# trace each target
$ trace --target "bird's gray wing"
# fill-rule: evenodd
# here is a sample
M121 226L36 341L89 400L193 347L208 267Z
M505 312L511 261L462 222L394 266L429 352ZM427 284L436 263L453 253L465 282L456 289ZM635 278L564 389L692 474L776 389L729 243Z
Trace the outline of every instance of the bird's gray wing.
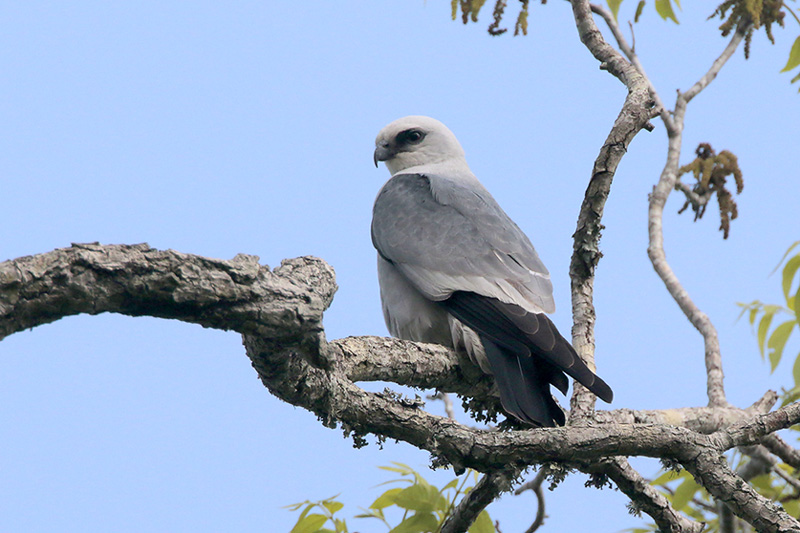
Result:
M552 312L555 308L549 274L527 237L499 206L489 193L477 182L458 182L439 175L399 174L390 179L378 194L373 211L372 240L379 253L398 268L425 297L438 301L446 299L455 291L468 291L519 306L531 312Z

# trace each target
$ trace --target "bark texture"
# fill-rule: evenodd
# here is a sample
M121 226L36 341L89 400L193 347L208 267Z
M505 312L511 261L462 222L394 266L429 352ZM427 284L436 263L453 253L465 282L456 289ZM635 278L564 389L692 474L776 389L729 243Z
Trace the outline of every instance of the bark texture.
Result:
M793 404L765 414L775 399L768 395L748 409L702 407L663 411L605 411L567 427L518 431L492 431L474 428L426 412L420 400L405 398L391 392L373 393L363 390L355 382L379 380L422 388L436 388L496 405L490 381L463 356L443 347L375 337L352 337L327 343L322 326L323 311L330 305L336 289L333 269L320 259L309 257L287 260L274 270L258 264L257 257L240 255L228 261L138 246L86 244L0 263L0 335L5 336L71 315L109 312L177 319L213 328L241 332L248 355L262 382L277 397L313 412L327 426L339 425L351 431L357 439L369 434L401 440L430 452L439 464L452 464L458 472L469 467L488 474L472 497L465 501L447 531L459 531L501 492L509 489L514 475L531 464L558 463L593 473L604 473L667 530L696 531L695 525L669 508L624 461L624 456L645 456L671 459L683 465L717 498L761 531L800 531L796 521L771 502L761 497L730 469L721 454L732 447L759 445L789 457L797 453L772 434L800 421L800 404Z

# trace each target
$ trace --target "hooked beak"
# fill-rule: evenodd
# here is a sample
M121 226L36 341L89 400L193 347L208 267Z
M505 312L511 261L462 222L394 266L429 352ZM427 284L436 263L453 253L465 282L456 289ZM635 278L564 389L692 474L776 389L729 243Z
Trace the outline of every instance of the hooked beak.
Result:
M389 147L388 143L382 143L376 147L374 154L373 160L376 167L377 167L379 161L385 161L389 159L394 155Z

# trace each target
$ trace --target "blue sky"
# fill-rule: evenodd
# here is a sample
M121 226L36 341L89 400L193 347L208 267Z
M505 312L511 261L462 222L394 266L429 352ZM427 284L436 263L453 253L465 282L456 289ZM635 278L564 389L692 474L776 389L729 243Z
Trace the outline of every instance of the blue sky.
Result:
M74 242L139 243L217 258L253 253L271 266L300 255L319 255L335 267L340 288L325 320L327 337L387 333L381 317L369 229L372 201L388 173L372 166L373 139L383 125L406 114L428 114L445 122L459 137L473 170L530 237L553 275L558 310L553 319L565 334L570 326L568 265L578 209L594 159L625 96L623 85L603 71L579 42L567 3L531 4L530 36L489 38L485 22L467 27L449 20L450 2L135 2L5 2L0 37L0 178L2 185L0 260L52 250ZM450 474L427 470L428 456L400 442L358 450L340 432L324 428L310 413L278 401L258 381L236 335L171 321L106 315L74 317L9 337L0 344L0 525L2 531L287 531L296 517L279 506L340 493L348 517L377 497L387 476L377 466L400 460L441 481ZM683 201L674 196L667 205L665 223L666 255L689 292L719 327L730 401L744 407L791 378L788 364L770 376L746 322L736 322L736 301L780 300L779 279L767 277L788 245L797 240L799 97L782 69L798 28L778 33L776 47L757 35L749 62L738 52L711 87L692 102L687 115L683 162L689 162L699 141L737 153L746 180L729 240L722 241L714 205L701 223L675 214ZM665 157L665 132L657 122L654 133L640 132L619 168L604 218L603 257L596 282L598 367L616 392L614 408L652 409L706 404L701 340L663 289L646 256L647 194L656 182ZM660 22L649 7L636 31L636 47L647 70L668 105L704 72L725 45L703 8L690 4L678 13L681 26ZM615 531L641 523L627 514L620 493L583 488L584 476L576 474L548 496L548 531ZM507 496L489 508L505 532L523 530L533 517L533 499ZM378 524L351 520L351 530L379 531ZM654 475L657 464L641 461L643 473Z

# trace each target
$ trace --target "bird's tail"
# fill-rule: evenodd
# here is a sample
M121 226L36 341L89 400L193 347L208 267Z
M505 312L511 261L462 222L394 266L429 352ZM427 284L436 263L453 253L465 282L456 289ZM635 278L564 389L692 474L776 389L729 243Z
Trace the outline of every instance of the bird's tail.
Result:
M551 395L547 372L530 355L520 356L509 349L497 344L482 334L481 340L499 391L501 403L505 411L521 421L535 426L552 427L565 424L565 415Z

